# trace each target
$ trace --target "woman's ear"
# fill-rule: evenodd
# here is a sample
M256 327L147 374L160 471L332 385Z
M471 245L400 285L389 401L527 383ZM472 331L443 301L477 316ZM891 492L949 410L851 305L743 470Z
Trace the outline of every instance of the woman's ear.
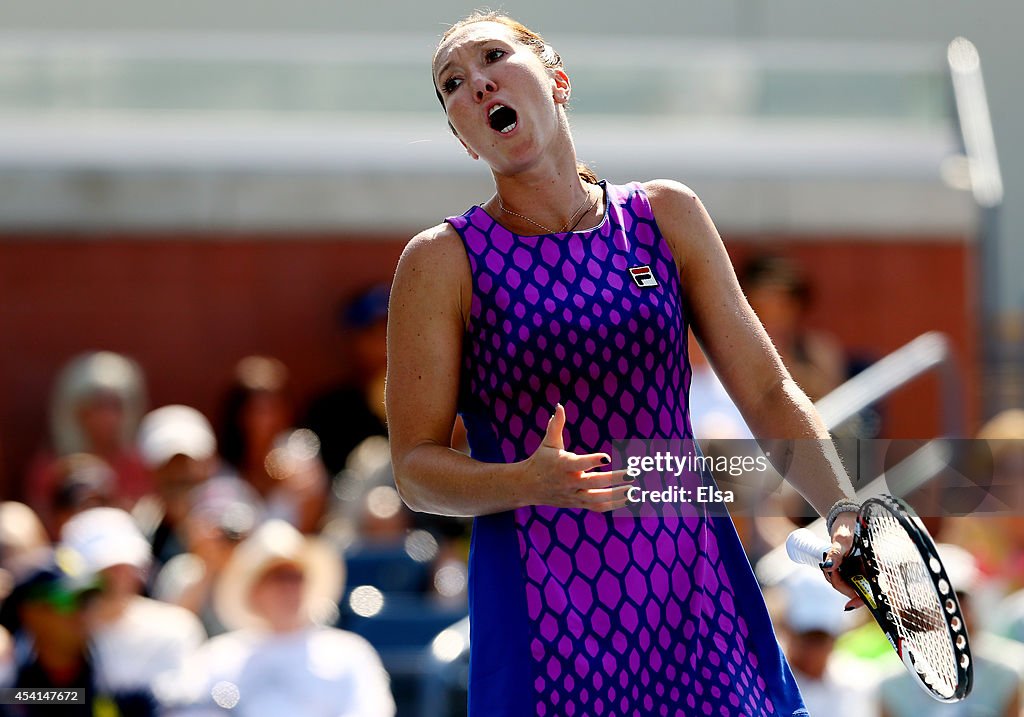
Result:
M567 104L569 100L571 92L571 84L568 76L563 69L555 69L551 71L554 84L553 91L553 98L557 104Z

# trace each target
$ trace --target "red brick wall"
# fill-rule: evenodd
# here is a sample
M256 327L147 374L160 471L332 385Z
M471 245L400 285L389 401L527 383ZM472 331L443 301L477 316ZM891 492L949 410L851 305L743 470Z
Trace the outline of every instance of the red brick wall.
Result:
M80 351L103 348L125 353L139 360L147 374L152 406L183 401L213 415L235 360L249 353L262 352L280 357L292 370L296 394L300 399L342 375L342 348L335 329L334 313L340 299L375 281L390 279L405 238L190 236L185 240L173 235L64 237L60 236L0 237L0 468L0 494L16 494L27 459L44 438L51 380L64 361ZM832 331L846 348L881 356L926 330L943 330L953 338L972 390L976 381L973 262L968 244L923 239L911 242L833 238L822 242L732 238L726 243L737 261L762 247L786 251L813 272L817 301L811 324ZM931 436L939 429L938 401L935 383L923 380L892 400L887 409L889 435L902 437ZM974 400L969 401L969 421L977 415Z
M343 347L336 330L335 315L340 299L376 281L390 280L402 246L401 240L273 239L234 236L229 240L193 237L186 241L148 236L82 240L42 239L0 241L0 336L6 337L0 350L0 435L8 493L15 493L27 459L44 438L51 381L65 360L81 351L104 348L128 354L139 361L147 374L151 407L181 401L214 416L236 360L256 351L277 356L291 368L294 392L301 398L343 374Z

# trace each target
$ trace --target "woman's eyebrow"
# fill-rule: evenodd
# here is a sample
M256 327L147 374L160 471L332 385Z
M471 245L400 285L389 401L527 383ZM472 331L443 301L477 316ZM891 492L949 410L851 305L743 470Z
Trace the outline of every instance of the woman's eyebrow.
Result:
M466 46L474 48L474 49L482 45L488 44L495 41L492 39L485 39L466 42ZM447 60L439 69L436 75L439 79L453 63L453 60Z

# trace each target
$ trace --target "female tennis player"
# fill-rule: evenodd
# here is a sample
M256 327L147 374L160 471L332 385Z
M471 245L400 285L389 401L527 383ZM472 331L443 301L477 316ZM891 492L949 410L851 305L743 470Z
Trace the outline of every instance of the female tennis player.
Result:
M829 435L804 393L794 384L741 291L718 233L697 197L685 185L662 180L616 186L579 167L565 110L573 88L559 56L540 36L504 15L474 14L448 30L433 56L433 79L451 128L472 159L488 163L497 191L488 201L415 236L400 259L391 295L386 398L395 478L403 498L416 511L475 517L470 560L470 714L480 717L539 715L790 715L806 713L733 526L728 518L620 518L630 484L622 467L610 468L613 439L693 437L688 416L687 330L692 327L755 435L824 440ZM829 576L850 547L854 514L849 511L852 487L829 443L819 440L802 462L798 487L821 514L833 513ZM448 448L457 412L466 424L472 458Z

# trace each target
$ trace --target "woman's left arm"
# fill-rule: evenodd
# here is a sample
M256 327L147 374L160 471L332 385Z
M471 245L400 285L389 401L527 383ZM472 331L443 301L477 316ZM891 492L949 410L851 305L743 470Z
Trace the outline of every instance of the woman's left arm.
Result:
M756 437L766 439L789 439L794 448L786 477L822 516L838 501L854 497L853 487L830 439L828 431L812 403L792 379L770 339L742 291L718 231L698 197L687 187L675 181L657 180L644 184L658 225L674 256L681 280L683 300L694 331L716 373ZM832 559L836 567L851 545L855 513L842 513L834 523Z

